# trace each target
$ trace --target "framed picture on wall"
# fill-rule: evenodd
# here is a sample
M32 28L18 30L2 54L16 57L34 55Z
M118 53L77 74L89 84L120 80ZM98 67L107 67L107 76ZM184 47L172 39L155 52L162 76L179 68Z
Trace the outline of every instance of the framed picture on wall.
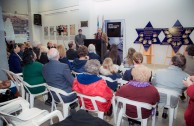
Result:
M88 27L88 21L81 21L81 27Z

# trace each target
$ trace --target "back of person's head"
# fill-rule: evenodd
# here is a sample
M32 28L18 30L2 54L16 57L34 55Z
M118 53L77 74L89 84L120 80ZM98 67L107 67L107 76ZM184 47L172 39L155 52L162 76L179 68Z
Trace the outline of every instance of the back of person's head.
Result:
M114 65L112 59L110 58L105 58L102 65L104 69L106 69L110 71L111 73L115 73L116 71L113 66Z
M182 69L184 69L186 63L186 59L185 56L179 53L178 53L171 58L172 65L176 66Z
M96 50L94 45L93 44L89 44L88 48L88 52L91 53L96 53Z
M133 80L140 82L149 82L149 80L151 76L151 70L146 67L142 65L137 67L136 67L132 69L132 72Z
M33 47L33 51L36 55L36 56L39 60L40 54L40 49L37 47Z
M101 66L99 61L97 60L91 59L93 60L88 60L86 64L85 63L85 67L84 67L86 72L92 74L94 74L98 75L99 73L100 66Z
M25 48L32 48L32 47L30 43L31 42L24 42Z
M73 41L70 41L68 44L69 49L72 49L74 44Z
M77 51L78 56L80 57L84 57L88 55L88 50L86 46L80 46Z
M133 60L135 64L141 64L143 61L143 57L142 53L138 52L135 52L133 55Z
M132 59L133 58L133 54L137 51L133 48L129 48L128 51L127 57L128 59Z
M118 48L116 44L112 44L110 48L109 56L113 61L116 60L117 60L118 52Z
M45 46L41 45L40 48L40 52L43 53L47 53L48 52L48 48Z
M59 54L61 58L66 57L66 50L62 44L61 44L57 46L57 50L59 51Z
M53 48L52 48L48 51L47 56L49 60L58 60L59 58L59 53L57 49Z
M25 47L26 46L22 43L19 43L18 45L20 48L20 50L24 51Z
M187 49L185 50L189 56L194 56L194 45L189 45L185 48Z
M27 48L24 50L23 57L23 64L26 65L32 63L36 58L36 54L34 53L32 48Z

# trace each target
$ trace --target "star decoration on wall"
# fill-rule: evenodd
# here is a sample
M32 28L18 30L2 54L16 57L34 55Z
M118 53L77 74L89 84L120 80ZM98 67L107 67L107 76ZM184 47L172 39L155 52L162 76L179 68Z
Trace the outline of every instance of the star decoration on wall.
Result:
M177 53L179 49L180 49L182 45L188 45L193 44L192 40L189 38L191 37L189 37L192 32L194 28L192 27L186 27L184 28L179 21L178 19L175 24L174 24L172 28L166 28L162 29L162 30L165 35L165 37L161 44L164 45L169 45L167 44L171 45L171 46L173 49L175 53Z
M161 44L160 39L159 41L158 35L160 34L161 30L160 28L153 28L152 24L150 23L152 22L148 22L148 24L143 29L141 28L136 29L136 30L138 34L138 36L134 43L144 44L143 45L145 50L147 51L152 44Z

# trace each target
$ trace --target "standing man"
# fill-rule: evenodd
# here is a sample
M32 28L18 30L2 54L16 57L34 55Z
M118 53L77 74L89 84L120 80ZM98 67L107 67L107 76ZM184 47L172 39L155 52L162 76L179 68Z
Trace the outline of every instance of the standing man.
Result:
M102 29L100 28L98 28L97 33L96 32L95 36L96 34L95 39L101 40L101 56L102 62L103 60L105 57L104 57L107 51L108 41L108 37L106 33L102 32Z
M86 38L86 36L82 34L82 29L79 29L78 31L78 35L75 36L76 49L78 49L80 45L84 45L84 41Z

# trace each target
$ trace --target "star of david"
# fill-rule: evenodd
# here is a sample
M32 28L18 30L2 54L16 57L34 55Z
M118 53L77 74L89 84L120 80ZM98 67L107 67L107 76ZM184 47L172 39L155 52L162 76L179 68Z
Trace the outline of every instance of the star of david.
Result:
M150 23L152 22L148 22L148 24L143 29L141 28L136 29L136 30L138 34L138 36L134 43L144 44L143 45L145 50L147 51L152 44L159 44L161 43L158 37L159 33L160 35L161 29L157 28L153 28L152 24Z
M188 45L193 44L192 40L189 38L191 37L189 37L192 32L194 28L190 27L186 27L184 28L179 21L178 19L175 24L174 24L172 28L168 28L162 29L162 30L165 35L165 37L161 44L165 45L166 44L170 44L173 49L175 53L178 52L178 51L182 45Z

